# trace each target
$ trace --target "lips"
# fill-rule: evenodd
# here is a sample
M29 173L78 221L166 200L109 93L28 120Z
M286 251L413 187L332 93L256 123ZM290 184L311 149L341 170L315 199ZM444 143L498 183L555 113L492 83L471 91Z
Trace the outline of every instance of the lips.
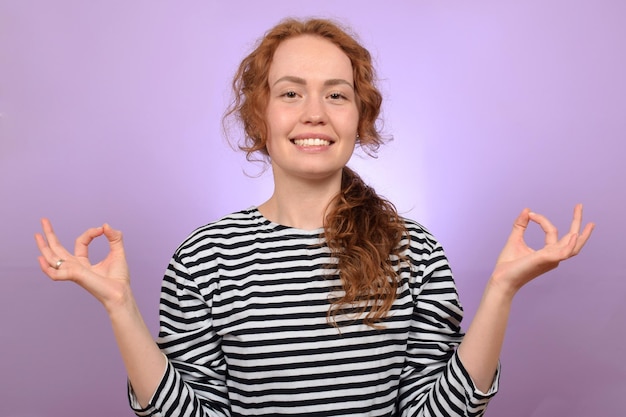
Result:
M294 136L291 138L291 142L297 146L304 147L324 147L332 145L335 142L332 137L321 133L309 132L305 132Z
M318 138L304 138L300 139L293 139L292 142L298 146L329 146L332 142L329 140Z

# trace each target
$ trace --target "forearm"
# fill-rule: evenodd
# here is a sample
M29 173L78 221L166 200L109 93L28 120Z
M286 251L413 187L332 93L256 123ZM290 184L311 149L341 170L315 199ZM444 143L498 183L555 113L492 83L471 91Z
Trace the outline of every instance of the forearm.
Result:
M474 318L468 329L464 338L458 349L458 353L461 361L479 390L485 392L491 387L497 368L512 304L514 292L497 285L492 280L488 283Z
M131 384L138 401L144 408L148 404L162 379L166 366L166 360L153 338L142 317L132 294L130 294L125 302L112 309L108 309L113 331Z

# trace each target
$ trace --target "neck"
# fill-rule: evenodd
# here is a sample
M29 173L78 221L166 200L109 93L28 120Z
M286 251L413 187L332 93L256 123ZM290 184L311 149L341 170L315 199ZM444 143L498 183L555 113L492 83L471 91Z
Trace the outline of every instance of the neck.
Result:
M287 180L275 180L275 187L274 192L270 199L258 207L261 213L270 221L287 226L305 230L313 230L323 227L325 217L332 199L339 193L341 186L341 173L337 177L321 180L304 180L291 178Z

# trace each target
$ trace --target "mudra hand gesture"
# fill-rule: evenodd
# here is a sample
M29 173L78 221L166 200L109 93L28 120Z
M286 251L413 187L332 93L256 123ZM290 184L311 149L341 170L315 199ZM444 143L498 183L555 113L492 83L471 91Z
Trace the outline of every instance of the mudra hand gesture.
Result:
M122 233L111 228L108 224L87 230L76 239L74 253L72 255L59 241L48 219L42 219L43 234L37 233L34 238L41 253L38 259L41 269L47 276L56 281L73 281L89 292L109 310L116 304L122 302L129 293L130 279L122 241ZM108 239L110 251L102 261L92 265L88 257L88 246L96 238L103 235Z
M535 278L557 267L561 261L571 258L579 253L589 238L595 225L591 223L586 224L582 231L582 205L578 204L575 208L572 222L569 231L559 239L557 228L544 216L533 212L528 209L523 210L514 223L513 229L504 247L497 260L495 268L491 278L493 283L515 294L523 286ZM529 247L524 240L525 231L531 221L538 224L545 233L545 244L542 248L535 250Z
M100 227L90 228L77 238L73 255L60 244L48 219L42 219L43 235L38 233L35 237L40 252L39 263L43 272L55 281L73 281L88 291L108 309L111 305L123 299L129 287L130 279L124 251L121 232L113 229L107 224ZM556 227L544 216L524 209L515 221L512 231L498 259L491 279L492 283L513 294L533 279L557 267L560 262L578 254L589 239L595 225L591 223L586 224L581 233L583 207L579 203L574 210L574 216L568 233L559 239ZM110 251L106 258L93 266L88 257L88 246L96 237L106 236L109 243ZM545 233L545 246L537 250L530 248L524 240L524 234L531 221L537 223Z

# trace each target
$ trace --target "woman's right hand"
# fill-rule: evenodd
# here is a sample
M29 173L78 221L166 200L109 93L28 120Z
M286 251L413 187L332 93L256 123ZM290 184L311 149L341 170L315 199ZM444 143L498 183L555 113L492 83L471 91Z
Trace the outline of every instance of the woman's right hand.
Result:
M54 281L73 281L93 295L111 313L115 308L132 299L130 288L130 278L123 245L121 232L113 229L107 223L100 227L90 228L77 238L75 242L74 255L65 249L56 236L49 220L44 218L41 222L44 234L36 233L35 239L41 254L38 258L40 266L43 272ZM88 248L91 241L103 235L108 239L110 251L107 256L99 263L92 265L88 257Z
M111 228L108 224L87 230L76 239L73 255L63 247L54 232L49 220L42 219L43 234L37 233L35 237L40 252L39 261L42 271L54 281L73 281L88 291L105 306L112 324L112 328L134 392L141 406L146 407L154 394L165 372L167 362L154 340L141 315L131 292L129 273L122 241L122 233ZM106 257L99 263L92 265L88 258L88 247L93 240L103 235L108 241L110 250Z

